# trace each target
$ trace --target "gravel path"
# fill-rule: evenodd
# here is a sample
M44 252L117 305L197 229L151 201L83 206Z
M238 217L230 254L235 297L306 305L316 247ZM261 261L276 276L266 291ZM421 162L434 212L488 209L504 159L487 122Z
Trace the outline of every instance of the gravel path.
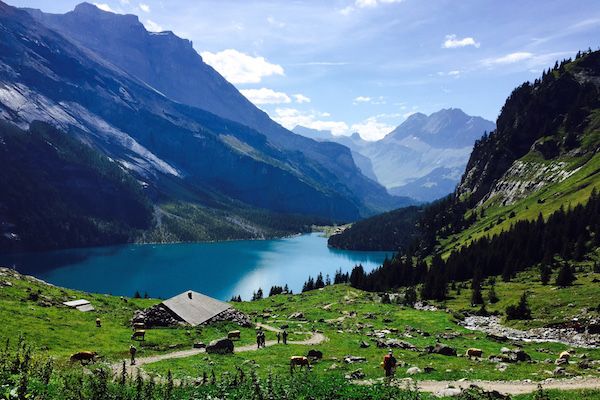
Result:
M206 352L204 348L200 349L192 349L144 357L136 358L136 365L130 365L127 360L127 372L129 376L137 376L138 372L144 374L141 367L146 364L154 363L159 361L183 358L194 356ZM326 336L321 333L314 332L308 339L300 341L288 341L288 344L299 345L304 345L308 346L317 345L328 340ZM255 344L252 344L238 347L235 347L234 352L235 353L254 351L258 350ZM115 374L120 374L122 370L122 363L123 362L112 364L112 369ZM258 326L273 332L278 332L280 330L271 326L259 323ZM268 347L278 344L276 340L268 340L264 345Z
M475 385L487 391L494 390L504 394L512 395L525 394L535 392L538 387L538 382L524 381L493 381L471 380L459 381L417 381L417 386L420 391L432 393L439 397L451 395L453 391L452 388L460 390ZM590 378L577 377L569 379L550 379L540 382L542 386L545 390L553 389L562 390L600 389L600 378ZM410 387L414 387L414 381L409 378L394 381L394 385L403 388ZM355 381L358 385L371 385L377 382L382 382L383 378L376 380Z

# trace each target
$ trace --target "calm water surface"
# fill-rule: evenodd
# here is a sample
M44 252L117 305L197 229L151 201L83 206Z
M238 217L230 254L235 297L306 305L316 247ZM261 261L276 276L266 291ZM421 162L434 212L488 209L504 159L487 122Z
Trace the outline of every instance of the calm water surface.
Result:
M147 292L150 296L166 298L190 289L224 300L238 294L247 300L260 286L267 296L270 286L287 284L295 292L299 292L309 275L316 276L320 271L332 277L338 268L349 272L354 265L361 263L368 271L380 265L388 253L343 251L328 248L326 239L316 233L289 238L261 241L240 241L209 243L151 245L128 245L12 255L0 255L0 265L13 266L21 272L33 275L56 285L93 292L132 296L136 290L142 293Z

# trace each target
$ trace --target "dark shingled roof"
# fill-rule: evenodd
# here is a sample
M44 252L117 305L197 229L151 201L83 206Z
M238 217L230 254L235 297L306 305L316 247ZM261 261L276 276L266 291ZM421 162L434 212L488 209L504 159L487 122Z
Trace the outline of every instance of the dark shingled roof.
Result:
M218 315L231 307L229 304L190 290L164 301L161 303L188 324L195 326L203 323Z

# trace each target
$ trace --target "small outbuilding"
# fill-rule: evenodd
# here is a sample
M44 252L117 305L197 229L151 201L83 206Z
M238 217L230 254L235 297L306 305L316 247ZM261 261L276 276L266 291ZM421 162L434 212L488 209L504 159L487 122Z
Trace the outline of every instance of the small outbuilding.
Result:
M132 321L134 323L144 323L147 327L156 326L171 326L179 324L192 325L190 326L206 325L213 322L224 321L234 322L242 326L250 326L250 319L244 314L236 310L229 304L194 291L189 290L180 294L168 299L157 305L137 312Z

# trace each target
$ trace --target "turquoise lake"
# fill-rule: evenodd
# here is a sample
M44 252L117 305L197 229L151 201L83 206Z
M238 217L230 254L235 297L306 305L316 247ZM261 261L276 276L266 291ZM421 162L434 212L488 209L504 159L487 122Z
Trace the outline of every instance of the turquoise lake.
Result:
M0 255L0 265L14 267L20 272L33 275L55 285L92 292L131 296L137 291L156 297L167 298L184 291L190 289L227 301L234 295L241 295L246 301L260 286L267 296L270 286L287 284L295 292L299 292L309 275L315 277L320 271L333 277L337 269L349 272L354 265L361 264L368 271L380 265L386 256L393 253L344 251L328 248L326 239L316 232L295 237L272 240L152 245L152 244L103 247L8 255Z

